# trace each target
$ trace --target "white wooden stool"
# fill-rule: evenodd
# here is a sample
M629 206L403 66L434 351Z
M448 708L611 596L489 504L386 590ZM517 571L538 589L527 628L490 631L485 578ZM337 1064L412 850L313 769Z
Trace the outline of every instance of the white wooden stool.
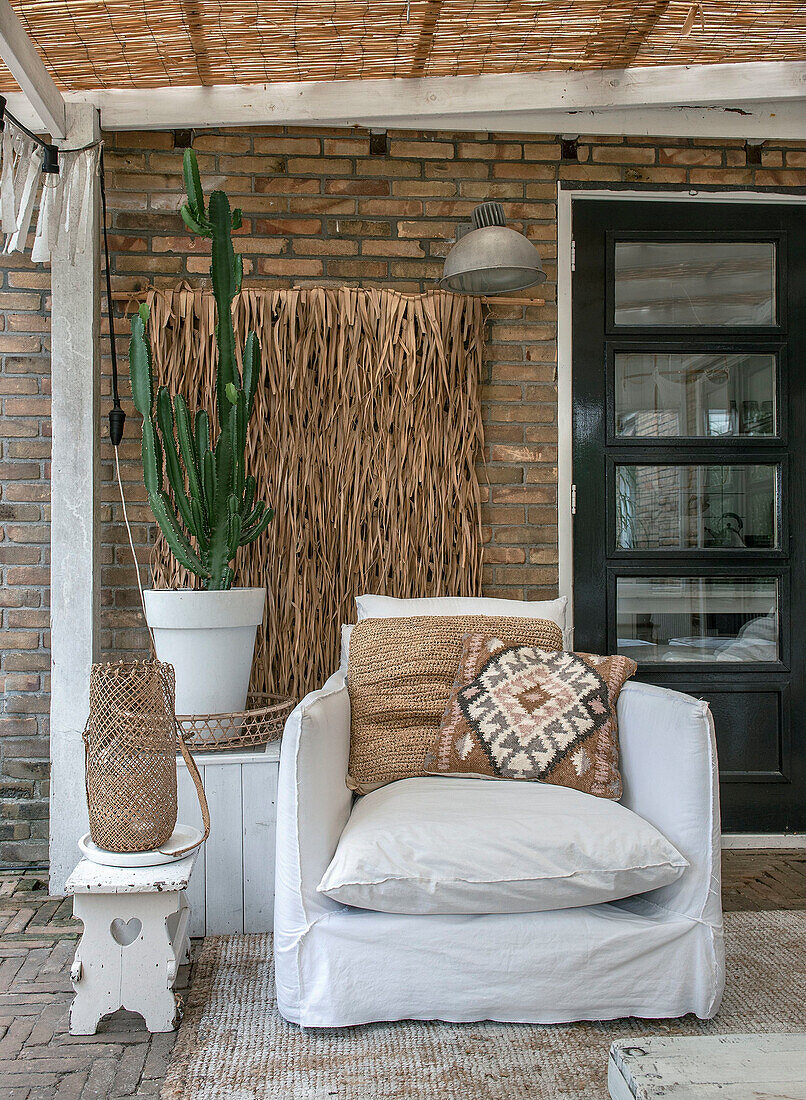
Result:
M746 1034L621 1040L611 1046L608 1068L608 1085L612 1100L739 1100L806 1100L806 1034Z
M184 894L199 849L170 864L153 867L121 868L102 866L83 858L66 882L66 893L74 896L74 914L85 924L70 974L76 994L70 1010L70 1033L76 1035L94 1034L102 1017L121 1008L141 1013L150 1032L171 1032L178 1023L178 1007L173 988L179 965L189 960L188 907Z

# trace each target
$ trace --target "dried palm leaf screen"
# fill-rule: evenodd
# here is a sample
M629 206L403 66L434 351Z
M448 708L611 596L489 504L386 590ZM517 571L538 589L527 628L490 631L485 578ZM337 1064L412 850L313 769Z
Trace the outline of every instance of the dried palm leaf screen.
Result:
M337 666L340 623L354 621L353 596L364 590L399 596L479 594L481 585L480 493L476 470L483 443L479 386L485 334L480 300L441 292L408 296L393 291L315 288L302 290L246 290L235 300L234 319L240 346L249 328L257 332L262 348L262 370L247 447L247 466L257 479L257 494L275 507L277 513L265 536L238 551L235 584L267 586L266 624L259 634L251 689L299 696L322 682ZM152 290L149 295L155 380L184 395L194 410L202 397L211 414L214 391L215 315L213 297L201 289ZM155 582L161 586L193 586L196 580L178 567L164 544L157 543L154 556Z
M253 0L162 0L155 4L134 4L129 0L11 0L13 6L57 81L66 89L199 85L366 78L488 74L564 69L600 69L645 65L803 59L806 5L796 0L704 0L694 5L691 0L433 0L274 0L269 4ZM5 69L0 69L0 92L17 88Z

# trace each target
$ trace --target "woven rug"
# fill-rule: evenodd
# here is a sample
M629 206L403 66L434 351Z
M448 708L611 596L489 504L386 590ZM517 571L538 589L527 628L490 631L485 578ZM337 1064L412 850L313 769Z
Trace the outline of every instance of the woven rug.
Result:
M426 1023L411 1021L338 1030L303 1030L282 1020L274 1001L270 935L212 937L205 940L193 971L191 992L162 1094L163 1100L543 1100L607 1100L606 1070L609 1047L616 1038L654 1034L679 1035L806 1031L806 912L727 913L727 987L721 1011L713 1021L704 1022L690 1016L678 1021L620 1021L598 1024L555 1025Z

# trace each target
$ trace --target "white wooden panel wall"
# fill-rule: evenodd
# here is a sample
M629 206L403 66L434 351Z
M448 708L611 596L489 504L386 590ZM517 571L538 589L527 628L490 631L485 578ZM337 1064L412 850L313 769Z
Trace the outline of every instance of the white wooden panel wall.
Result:
M205 933L205 875L206 843L200 849L186 892L186 898L190 907L189 932L190 937L202 937ZM180 758L178 770L178 819L181 823L191 825L203 830L202 818L197 795L193 782L183 761ZM203 771L200 765L200 771L204 779Z
M279 759L279 741L257 751L197 754L195 758L201 774L210 809L211 833L196 863L187 894L191 909L190 934L194 936L247 932L272 931L276 822L276 796ZM201 817L194 785L183 761L178 758L179 822L201 826Z
M273 892L275 867L276 803L278 767L243 767L241 771L243 812L243 919L244 931L270 931L273 925Z

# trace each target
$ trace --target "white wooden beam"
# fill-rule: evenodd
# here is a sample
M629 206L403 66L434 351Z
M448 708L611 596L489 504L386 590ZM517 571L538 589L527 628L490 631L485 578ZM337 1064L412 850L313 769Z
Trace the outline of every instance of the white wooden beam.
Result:
M375 101L371 91L378 82L365 81L360 114L342 115L331 109L325 118L317 119L312 112L287 106L283 110L258 87L234 89L227 87L65 93L66 102L90 103L99 106L104 130L198 128L221 126L285 125L332 126L395 129L511 132L541 134L554 133L613 134L628 136L806 140L806 90L803 98L716 103L702 106L641 106L565 109L498 109L488 104L483 111L468 112L461 103L441 103L439 112L404 115L396 111L388 113L384 101ZM23 94L8 94L8 108L33 130L42 129L36 115ZM423 82L400 80L399 85ZM290 85L304 91L309 85ZM337 90L338 84L325 85Z
M738 64L652 67L600 72L545 73L492 76L340 81L177 88L111 89L66 93L63 101L91 103L100 109L104 130L199 128L219 126L292 125L510 131L616 133L632 136L686 136L802 139L806 134L806 65L798 62L759 62ZM9 109L34 129L45 108L33 110L23 96L10 94ZM0 0L0 16L8 2ZM56 137L57 118L51 122Z
M87 828L82 732L87 718L90 668L95 656L99 584L98 520L96 506L98 484L99 344L100 200L96 179L89 215L91 233L87 249L71 264L68 259L53 260L51 272L52 302L51 324L52 344L51 603L51 698L50 721L51 777L50 818L50 893L63 895L66 878L80 857L76 841ZM89 105L67 105L65 137L70 146L82 146L100 138L98 111Z
M728 106L674 108L632 108L562 112L492 113L402 118L388 121L381 119L364 125L386 129L440 130L543 134L570 133L658 137L734 138L764 140L806 140L806 109L802 103L788 101L780 103L770 102L762 104L746 103L739 109ZM36 131L40 129L37 118L24 96L18 93L7 95L9 109L25 124ZM192 123L176 116L175 128L203 128L197 119ZM107 112L102 117L103 129L111 131L117 128ZM267 121L254 114L247 125L265 125ZM140 117L138 123L130 122L128 128L149 128ZM68 103L77 101L68 92L66 98ZM270 120L281 126L283 120ZM209 121L210 126L222 124Z
M8 0L0 0L0 56L32 106L40 122L56 141L66 137L65 118L65 104L60 92Z
M471 131L502 133L612 135L655 138L674 137L757 140L806 140L806 103L785 101L780 103L744 103L741 108L730 106L631 108L567 111L544 111L508 113L484 113L424 119L414 117L396 119L394 125L399 129Z
M716 105L734 110L744 104L806 100L806 62L760 62L752 63L687 66L662 66L619 70L401 79L295 82L254 85L95 90L79 95L100 108L105 129L159 129L266 124L396 126L417 119L420 129L435 121L442 129L454 119L478 115L515 117L557 112Z

